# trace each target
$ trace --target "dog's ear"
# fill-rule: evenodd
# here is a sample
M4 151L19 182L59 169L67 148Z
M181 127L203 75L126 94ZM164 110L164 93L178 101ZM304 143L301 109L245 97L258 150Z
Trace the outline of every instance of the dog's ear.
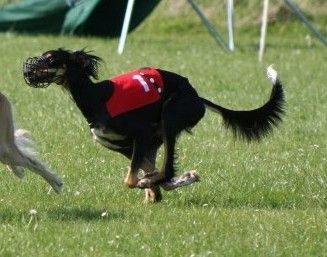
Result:
M90 52L86 52L83 48L83 50L76 51L72 53L72 60L75 65L78 65L81 70L88 76L90 76L96 79L98 79L98 66L100 61L102 61L100 57L90 54Z

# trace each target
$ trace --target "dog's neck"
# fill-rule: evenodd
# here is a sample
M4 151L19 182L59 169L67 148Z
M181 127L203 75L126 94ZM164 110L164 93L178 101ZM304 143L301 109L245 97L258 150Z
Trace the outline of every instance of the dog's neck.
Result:
M90 125L97 122L103 111L105 107L106 102L113 92L113 88L111 84L107 81L103 81L98 83L94 83L88 76L82 76L77 78L79 79L73 78L67 79L64 86L70 93L74 101Z

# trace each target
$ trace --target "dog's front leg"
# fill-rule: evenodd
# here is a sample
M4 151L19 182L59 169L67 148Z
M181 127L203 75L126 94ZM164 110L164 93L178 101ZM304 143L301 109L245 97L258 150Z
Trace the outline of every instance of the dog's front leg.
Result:
M159 202L162 200L162 196L160 188L158 185L157 185L150 188L146 188L144 189L145 193L145 197L144 202L147 203L152 203ZM156 170L155 165L156 155L156 151L153 152L154 156L153 157L149 157L144 160L141 167L145 174L145 176L155 173Z
M125 178L124 182L129 188L133 188L137 187L137 182L138 184L139 179L137 175L138 173L138 168L137 170L132 168L133 167L130 167Z
M134 139L133 146L133 151L130 170L129 168L126 178L125 176L125 178L124 182L129 188L133 188L137 187L139 181L138 174L140 168L142 164L145 154L145 150L144 141L143 137L138 137Z

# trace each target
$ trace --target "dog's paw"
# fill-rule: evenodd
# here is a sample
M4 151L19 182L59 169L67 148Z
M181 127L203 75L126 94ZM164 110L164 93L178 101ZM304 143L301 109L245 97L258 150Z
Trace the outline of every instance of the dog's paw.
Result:
M50 184L54 191L58 194L61 192L63 185L63 184L62 180L58 177L56 177Z
M141 189L149 188L153 187L153 184L151 179L147 178L143 178L139 180L137 184L137 187Z
M151 188L146 188L144 189L145 193L145 196L144 203L153 203L160 202L162 200L162 196L159 185Z
M51 173L51 178L48 178L47 181L55 192L58 194L60 193L63 185L64 184L59 176L53 173Z

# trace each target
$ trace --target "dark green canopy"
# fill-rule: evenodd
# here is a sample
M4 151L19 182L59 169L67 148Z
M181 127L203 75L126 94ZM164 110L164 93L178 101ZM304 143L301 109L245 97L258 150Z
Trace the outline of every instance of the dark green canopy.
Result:
M90 35L116 37L120 35L127 4L127 0L25 0L15 4L6 5L0 8L0 31L11 31L29 33L40 33ZM147 17L156 6L160 0L135 0L134 8L130 24L129 30L133 30Z

